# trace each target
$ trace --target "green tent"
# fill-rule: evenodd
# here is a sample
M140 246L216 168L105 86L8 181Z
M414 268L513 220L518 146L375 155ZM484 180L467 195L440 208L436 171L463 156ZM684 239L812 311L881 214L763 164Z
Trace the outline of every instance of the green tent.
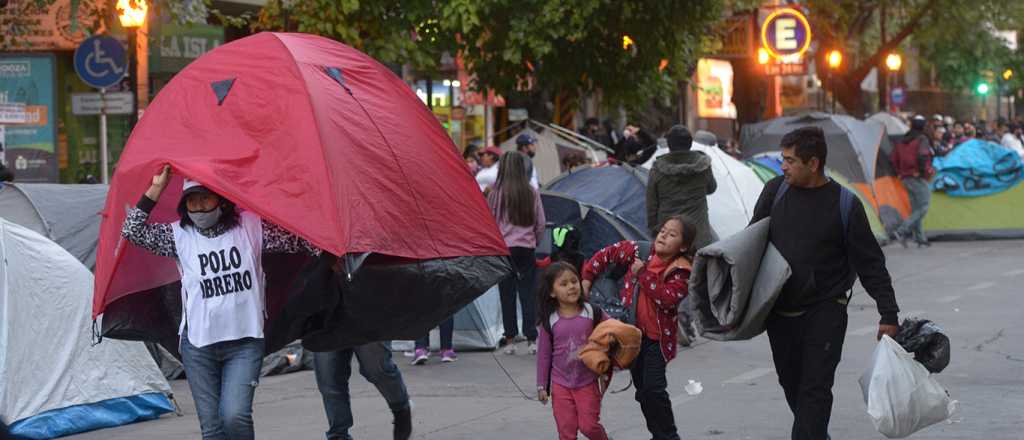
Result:
M932 193L930 209L924 220L924 228L929 239L934 240L966 240L1024 238L1024 184L1019 184L1008 190L981 197L952 197L937 191Z

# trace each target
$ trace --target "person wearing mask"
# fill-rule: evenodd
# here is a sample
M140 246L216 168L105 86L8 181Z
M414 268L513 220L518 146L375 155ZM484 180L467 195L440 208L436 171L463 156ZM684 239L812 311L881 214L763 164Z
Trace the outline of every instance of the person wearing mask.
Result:
M495 183L498 175L498 162L503 153L500 149L494 146L489 146L480 155L480 169L476 174L475 178L481 191L486 194Z
M804 127L786 134L781 141L783 175L766 183L755 207L751 225L770 216L769 239L791 266L792 274L785 284L766 323L775 369L789 407L794 417L791 433L791 440L824 440L829 438L828 429L833 400L832 389L847 329L849 293L858 277L866 292L875 300L881 319L876 337L896 336L899 310L883 253L872 231L862 203L839 184L825 175L827 148L823 131L817 127ZM851 202L844 206L843 199Z
M533 158L535 157L537 149L537 139L529 133L522 133L516 139L517 151L522 154L527 158L527 173L530 177L530 184L534 189L539 190L539 182L537 170L533 163Z
M669 148L669 153L657 158L651 169L646 195L647 223L652 229L650 235L655 236L658 231L653 229L672 216L682 214L692 220L698 230L694 243L695 249L699 249L713 242L713 232L709 221L707 196L715 192L718 186L712 171L710 157L701 152L691 150L693 139L688 129L680 124L671 128L665 137ZM714 144L714 136L710 135L710 142Z
M500 343L507 355L515 354L516 350L514 343L520 334L517 298L522 310L522 332L528 342L528 349L531 354L536 354L537 329L534 323L535 313L535 301L534 290L536 271L535 249L545 231L545 217L539 192L530 185L527 168L528 157L517 152L507 152L501 157L497 181L487 197L487 202L510 252L514 273L499 283L504 332L504 337Z
M171 223L147 223L148 218L171 179L171 167L166 165L153 177L151 185L134 208L129 209L121 233L127 241L157 255L176 259L181 279L182 317L179 329L181 358L194 401L203 439L254 439L252 404L264 357L264 323L266 305L262 253L306 253L319 256L320 251L310 243L248 211L239 210L234 203L193 180L185 179L177 210L181 220Z
M931 192L930 181L934 174L932 163L934 149L930 137L925 134L926 125L923 117L918 116L911 120L911 129L894 148L890 156L890 160L897 174L907 190L912 211L910 215L890 236L890 240L899 240L902 246L907 247L907 241L912 237L920 247L931 246L924 234L922 222L930 206Z

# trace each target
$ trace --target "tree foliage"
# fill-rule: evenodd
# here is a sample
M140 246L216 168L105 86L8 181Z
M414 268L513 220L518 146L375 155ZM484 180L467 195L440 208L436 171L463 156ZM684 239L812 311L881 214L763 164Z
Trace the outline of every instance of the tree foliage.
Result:
M699 56L711 43L711 28L721 16L721 2L714 0L695 0L684 2L669 0L485 0L449 0L441 26L456 33L461 41L460 49L470 71L476 75L478 86L504 91L523 88L530 85L551 90L577 90L585 93L600 89L609 104L634 104L674 90L679 81L688 79ZM625 46L624 37L628 37L633 43Z
M813 28L822 47L842 49L847 55L847 64L829 86L848 111L857 115L865 110L860 84L873 68L879 66L889 52L912 46L918 48L924 64L936 67L941 84L954 89L961 89L977 80L987 66L1006 64L1014 55L992 36L986 29L1021 29L1024 6L1019 0L973 0L969 2L958 0L808 0L805 4ZM880 30L880 19L884 14L887 32L883 40ZM824 51L819 51L817 62L820 70L826 69L823 58Z
M455 41L444 37L439 26L439 11L437 2L430 0L377 0L371 1L345 0L269 0L262 10L253 26L254 30L287 31L310 33L334 39L356 48L385 63L402 65L407 63L420 70L430 71L437 68L444 52L454 50Z
M319 34L351 45L384 62L409 63L418 69L435 69L442 53L460 54L476 80L472 86L478 90L492 89L505 93L526 88L588 92L600 89L611 104L635 103L673 90L678 80L688 78L699 55L712 41L710 27L721 17L722 3L716 0L525 0L380 0L369 2L354 0L312 0L300 1L270 0L264 8L255 27L260 30L287 30ZM623 49L623 36L628 36L636 44Z

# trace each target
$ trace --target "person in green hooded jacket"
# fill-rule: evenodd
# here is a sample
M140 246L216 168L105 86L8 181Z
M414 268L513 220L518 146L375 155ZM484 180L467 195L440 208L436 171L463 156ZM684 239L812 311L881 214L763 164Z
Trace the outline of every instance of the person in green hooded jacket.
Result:
M691 151L693 139L688 129L681 125L674 125L665 136L670 152L658 158L652 167L646 192L647 224L655 227L674 215L684 215L696 223L697 235L694 245L695 249L699 249L713 242L715 237L709 221L707 196L715 192L717 185L712 172L710 156L698 151ZM652 231L652 236L656 235L657 231Z

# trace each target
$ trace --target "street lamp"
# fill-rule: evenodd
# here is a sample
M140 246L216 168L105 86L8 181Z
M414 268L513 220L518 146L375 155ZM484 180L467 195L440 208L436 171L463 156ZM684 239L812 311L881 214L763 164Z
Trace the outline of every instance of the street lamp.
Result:
M896 53L889 53L885 60L885 64L888 70L893 74L899 70L902 64L902 59L900 55ZM891 84L896 84L895 75L889 75L892 79L887 78L887 82ZM886 96L886 101L891 110L892 105L890 96ZM893 87L889 87L890 90Z
M830 86L833 88L832 95L832 101L831 112L835 113L836 100L835 91L835 87L832 79L834 78L836 70L841 66L842 60L842 54L839 50L833 49L826 54L826 58L827 64L830 70L828 74L829 82Z
M137 45L137 30L145 24L148 8L145 0L118 0L116 8L121 26L127 31L128 38L129 82L129 87L136 102L135 109L131 114L129 120L129 128L133 129L138 117L138 104L139 100L137 88L138 66Z

